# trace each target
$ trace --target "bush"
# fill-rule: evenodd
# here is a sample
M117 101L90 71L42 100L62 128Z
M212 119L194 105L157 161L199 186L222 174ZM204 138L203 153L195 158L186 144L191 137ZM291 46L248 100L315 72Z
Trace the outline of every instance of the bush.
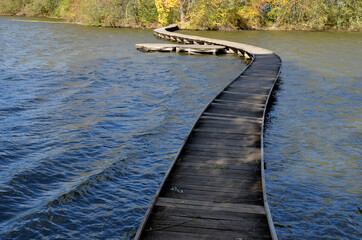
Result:
M23 0L0 0L0 14L7 14L14 15L20 12L23 7L25 6L26 2Z

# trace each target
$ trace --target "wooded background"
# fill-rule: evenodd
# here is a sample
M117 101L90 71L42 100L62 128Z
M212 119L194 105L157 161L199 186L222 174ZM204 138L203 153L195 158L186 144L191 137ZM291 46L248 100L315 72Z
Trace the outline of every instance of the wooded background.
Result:
M13 15L55 17L62 18L74 22L95 26L122 27L154 27L180 21L182 27L188 29L230 30L274 28L279 29L352 30L361 31L362 0L0 0L0 13L4 15Z

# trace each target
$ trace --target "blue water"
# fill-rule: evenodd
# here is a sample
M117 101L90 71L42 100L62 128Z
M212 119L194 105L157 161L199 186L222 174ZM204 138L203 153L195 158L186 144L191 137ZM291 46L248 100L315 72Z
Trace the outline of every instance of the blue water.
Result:
M157 53L151 54L142 53L135 50L135 43L162 41L153 37L151 30L139 30L92 28L60 23L43 23L15 21L8 17L0 17L0 200L0 239L129 239L135 232L165 173L200 112L216 93L237 76L244 66L241 60L232 57L196 56ZM21 17L15 20L28 20Z

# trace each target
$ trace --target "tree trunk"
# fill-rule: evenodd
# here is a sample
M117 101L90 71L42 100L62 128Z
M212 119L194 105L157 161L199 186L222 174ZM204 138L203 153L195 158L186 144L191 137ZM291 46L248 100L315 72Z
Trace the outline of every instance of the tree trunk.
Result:
M185 10L184 8L185 0L179 0L180 17L181 23L185 23L186 21Z

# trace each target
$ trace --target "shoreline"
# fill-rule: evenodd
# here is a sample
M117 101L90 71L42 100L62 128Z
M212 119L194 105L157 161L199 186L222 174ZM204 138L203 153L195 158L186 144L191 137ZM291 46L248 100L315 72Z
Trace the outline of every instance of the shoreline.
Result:
M177 23L180 29L180 30L195 31L218 31L222 32L253 31L292 31L315 32L361 32L362 30L335 29L331 28L318 29L312 28L293 26L288 26L276 27L272 26L266 27L261 27L253 29L240 29L224 28L218 29L196 28L191 28L183 27L181 23ZM68 19L51 16L31 16L11 14L7 14L1 13L0 17L28 18L43 19L49 21L27 20L11 20L13 21L36 22L59 23L72 24L76 24L88 27L116 28L121 28L144 29L154 29L162 26L157 23L153 23L148 26L138 25L133 24L117 25L113 26L97 25L89 25L82 22L78 22L70 21Z

